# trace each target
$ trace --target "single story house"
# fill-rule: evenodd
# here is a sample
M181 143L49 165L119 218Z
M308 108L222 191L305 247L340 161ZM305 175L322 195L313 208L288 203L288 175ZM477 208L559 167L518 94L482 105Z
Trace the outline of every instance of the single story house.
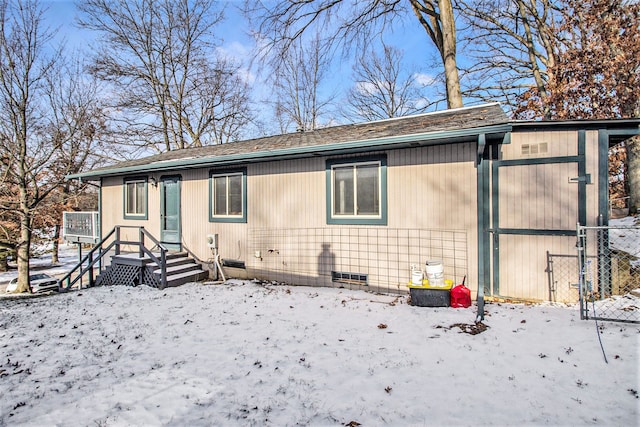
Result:
M550 294L549 254L575 256L576 223L595 225L599 219L608 222L608 150L611 145L639 133L640 119L612 120L522 122L509 120L498 103L472 107L266 137L218 145L178 150L120 163L70 176L74 179L100 181L100 226L104 234L116 226L142 226L170 249L185 251L206 265L214 260L207 236L218 235L217 247L227 275L317 286L338 286L394 292L406 292L412 265L424 268L426 260L438 260L443 264L445 277L459 284L464 278L474 294L480 287L486 295L532 300L577 299L569 279L562 297ZM136 229L122 229L136 239Z

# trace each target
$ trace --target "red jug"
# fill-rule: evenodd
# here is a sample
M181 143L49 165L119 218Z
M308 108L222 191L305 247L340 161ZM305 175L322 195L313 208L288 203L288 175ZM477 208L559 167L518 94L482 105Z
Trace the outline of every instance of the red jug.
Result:
M465 308L471 306L471 291L463 283L452 288L450 292L450 306L456 308Z

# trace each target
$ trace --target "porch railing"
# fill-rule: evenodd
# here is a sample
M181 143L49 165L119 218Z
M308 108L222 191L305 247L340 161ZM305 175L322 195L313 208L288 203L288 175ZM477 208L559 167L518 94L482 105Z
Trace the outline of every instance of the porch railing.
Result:
M79 282L79 288L83 287L83 276L88 275L88 287L94 286L95 282L95 269L97 265L98 274L104 271L106 267L103 261L104 257L113 250L113 254L118 255L121 253L121 246L137 246L140 258L147 257L161 269L161 286L166 288L167 282L166 259L168 249L164 246L151 234L144 227L122 226L115 226L112 230L103 237L86 255L82 256L79 262L75 265L73 269L63 276L58 282L58 286L59 290L63 291L71 289L75 284ZM138 229L138 240L121 240L121 229L128 228ZM159 257L148 248L145 243L147 239L153 243L153 247L159 250Z

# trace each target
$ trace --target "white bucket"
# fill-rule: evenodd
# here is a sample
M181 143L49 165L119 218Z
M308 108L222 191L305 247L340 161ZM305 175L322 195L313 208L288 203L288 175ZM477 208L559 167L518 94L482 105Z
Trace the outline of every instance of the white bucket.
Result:
M422 270L418 268L414 265L412 265L411 268L411 281L412 285L421 286L423 278L423 274Z
M445 287L444 274L444 269L443 265L441 261L433 260L428 260L426 264L425 270L427 279L428 279L430 287Z

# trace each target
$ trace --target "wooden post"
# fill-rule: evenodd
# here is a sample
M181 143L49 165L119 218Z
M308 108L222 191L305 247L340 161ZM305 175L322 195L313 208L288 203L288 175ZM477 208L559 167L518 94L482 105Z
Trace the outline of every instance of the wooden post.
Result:
M80 263L82 259L82 244L81 242L77 242L78 250L78 262ZM80 275L79 288L82 289L82 274ZM82 273L82 266L80 266L80 273Z
M116 240L115 247L115 255L119 255L120 253L120 228L121 227L117 226L115 228L115 242Z
M142 258L144 257L144 252L143 250L145 238L144 235L144 227L140 227L139 230L139 257Z
M89 276L89 287L93 287L94 285L93 265L93 252L90 252L88 262L88 266L89 272L88 270Z

